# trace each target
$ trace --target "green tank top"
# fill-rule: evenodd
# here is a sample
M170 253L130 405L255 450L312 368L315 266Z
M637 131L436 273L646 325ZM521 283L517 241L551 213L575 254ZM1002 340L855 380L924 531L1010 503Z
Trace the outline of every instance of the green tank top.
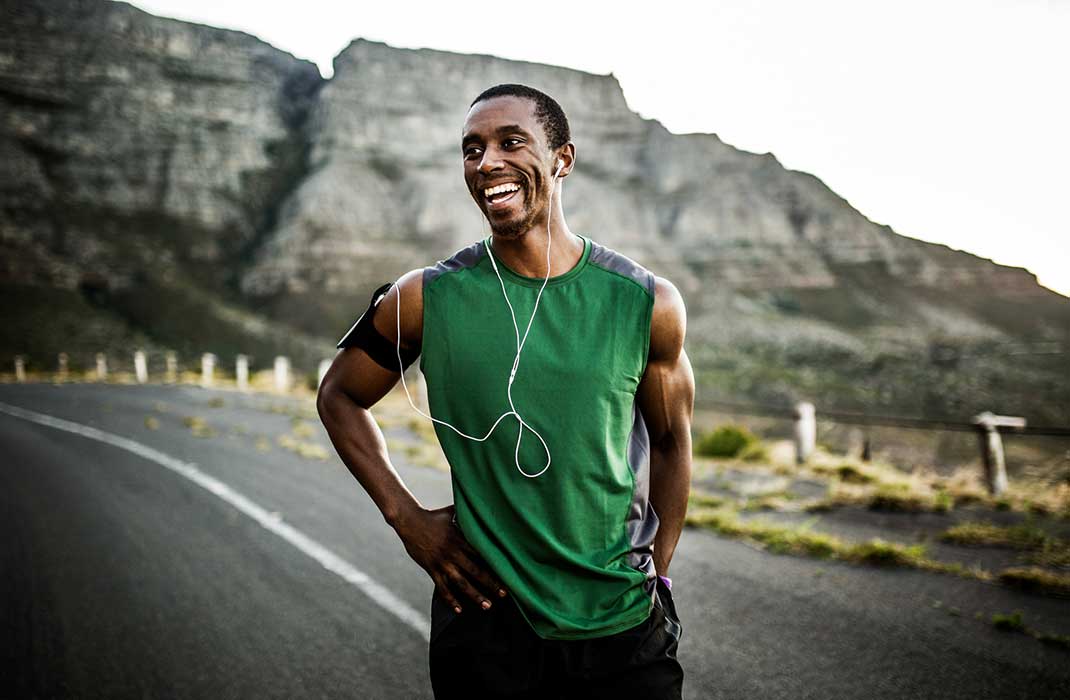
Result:
M651 611L655 575L651 552L658 519L648 501L649 439L634 397L647 362L654 295L654 275L631 260L584 237L584 254L572 270L548 281L521 357L511 393L518 412L544 439L553 459L547 471L532 479L517 471L515 456L519 424L514 416L505 417L490 438L481 443L465 439L436 422L436 433L450 465L458 527L503 582L538 636L550 639L578 639L604 636L642 623ZM502 413L510 411L506 391L516 349L514 325L488 254L492 254L490 239L476 243L423 272L424 311L421 368L425 376L430 413L472 436L483 437ZM522 337L543 279L519 276L495 258ZM529 475L541 471L547 459L540 439L525 428L519 450L520 465Z

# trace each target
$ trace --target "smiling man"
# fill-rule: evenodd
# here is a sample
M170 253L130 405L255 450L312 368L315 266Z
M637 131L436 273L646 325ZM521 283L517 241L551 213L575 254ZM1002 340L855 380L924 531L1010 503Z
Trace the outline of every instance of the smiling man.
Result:
M631 260L568 228L561 204L562 184L578 164L566 117L556 100L522 85L500 85L485 91L473 101L462 128L461 149L466 186L488 222L492 234L433 266L414 270L376 293L371 306L340 343L342 349L321 385L319 412L343 461L377 504L411 556L434 580L430 664L436 698L607 697L627 692L646 699L680 698L683 674L676 656L681 627L670 592L669 567L683 524L691 472L690 426L695 382L684 350L685 308L677 289ZM391 389L417 355L426 380L429 408L452 473L454 506L425 510L392 468L382 435L368 410Z

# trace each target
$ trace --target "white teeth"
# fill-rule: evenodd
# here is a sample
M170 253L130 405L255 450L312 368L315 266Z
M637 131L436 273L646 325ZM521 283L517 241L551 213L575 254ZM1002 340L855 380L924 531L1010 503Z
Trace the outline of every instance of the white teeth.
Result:
M506 183L501 185L490 188L484 190L485 197L490 197L499 193L516 191L521 188L515 183Z

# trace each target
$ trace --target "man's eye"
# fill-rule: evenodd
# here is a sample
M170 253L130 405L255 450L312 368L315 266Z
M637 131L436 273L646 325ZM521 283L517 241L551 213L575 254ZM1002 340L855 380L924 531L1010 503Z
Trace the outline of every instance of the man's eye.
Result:
M463 156L466 158L472 157L478 155L482 150L478 147L471 146L463 149Z
M503 144L506 148L510 148L516 145L518 145L523 142L519 139L513 138L504 140Z

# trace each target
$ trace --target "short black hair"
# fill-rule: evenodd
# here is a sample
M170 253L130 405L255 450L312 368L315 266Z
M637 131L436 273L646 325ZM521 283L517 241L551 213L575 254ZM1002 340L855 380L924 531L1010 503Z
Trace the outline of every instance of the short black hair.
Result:
M533 102L535 109L535 117L543 127L545 135L551 149L556 149L571 141L570 129L567 117L558 102L545 93L529 86L518 84L500 84L485 90L471 102L470 108L480 102L497 97L509 96L527 99Z

